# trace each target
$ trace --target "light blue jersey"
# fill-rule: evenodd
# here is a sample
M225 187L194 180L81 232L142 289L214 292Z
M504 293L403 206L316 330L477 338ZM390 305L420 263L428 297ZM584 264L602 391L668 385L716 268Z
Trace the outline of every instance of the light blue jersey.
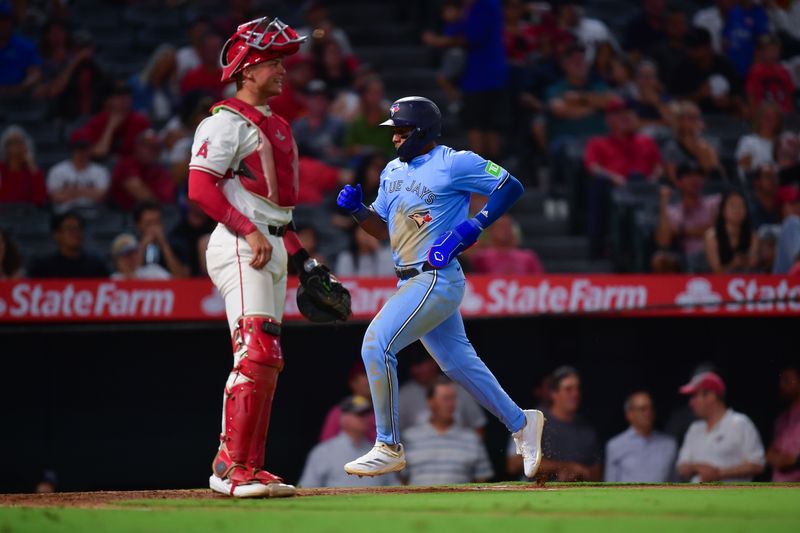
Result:
M398 410L397 351L419 339L446 375L460 384L485 408L495 415L512 433L525 426L525 415L501 387L495 377L478 356L466 336L459 308L466 286L462 269L456 260L441 269L420 271L416 276L399 282L397 291L386 303L367 329L362 346L362 358L366 366L376 418L378 441L390 444L399 443ZM387 223L395 265L402 268L419 267L427 260L428 252L435 239L467 218L470 192L489 195L510 176L499 166L471 152L459 152L444 146L439 146L405 164L395 159L382 172L379 194L371 208Z
M457 151L447 146L437 146L433 150L406 163L396 159L387 164L381 175L379 192L371 207L388 225L394 262L399 267L416 266L426 261L428 252L435 239L446 231L451 230L468 216L470 193L476 193L486 196L490 195L509 174L501 167L469 151Z

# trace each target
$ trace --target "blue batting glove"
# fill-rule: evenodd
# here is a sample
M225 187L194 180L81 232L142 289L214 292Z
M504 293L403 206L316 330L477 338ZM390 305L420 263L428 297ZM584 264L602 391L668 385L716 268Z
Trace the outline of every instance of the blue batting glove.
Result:
M361 184L358 184L354 187L348 184L339 192L337 199L337 205L353 214L362 208L362 199L363 195L362 191Z
M478 222L473 219L469 219L457 225L453 230L445 232L436 239L429 250L428 261L434 268L439 269L448 265L452 259L475 243L482 229Z

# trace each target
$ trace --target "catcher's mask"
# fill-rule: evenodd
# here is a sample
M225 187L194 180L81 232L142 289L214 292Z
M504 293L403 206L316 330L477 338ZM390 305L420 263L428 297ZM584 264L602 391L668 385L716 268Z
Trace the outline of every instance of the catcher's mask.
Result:
M398 157L404 162L408 162L421 153L425 146L440 136L441 132L441 115L440 111L434 102L426 98L417 96L409 96L395 101L390 108L390 118L379 125L384 126L395 126L402 127L406 126L415 128L397 150Z
M220 53L220 65L223 71L221 82L231 81L235 75L246 67L277 58L294 54L298 51L301 43L306 40L307 36L299 36L296 31L276 18L263 17L240 25L237 30L226 42L223 46Z

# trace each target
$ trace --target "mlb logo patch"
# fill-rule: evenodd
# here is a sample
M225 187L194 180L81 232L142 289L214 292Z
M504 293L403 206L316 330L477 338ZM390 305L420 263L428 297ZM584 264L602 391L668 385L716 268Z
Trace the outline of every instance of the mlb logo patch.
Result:
M398 110L399 112L399 104L394 103L390 108L390 115L393 116Z

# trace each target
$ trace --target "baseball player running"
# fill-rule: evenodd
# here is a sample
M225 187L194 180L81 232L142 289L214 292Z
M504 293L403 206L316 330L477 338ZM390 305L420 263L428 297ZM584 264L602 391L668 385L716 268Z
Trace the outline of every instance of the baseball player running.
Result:
M459 151L435 144L441 130L441 113L433 102L423 97L405 97L391 104L389 119L381 125L393 127L393 141L399 157L387 164L381 175L378 196L369 208L363 204L361 187L346 186L338 195L337 204L350 212L363 229L375 237L390 239L398 279L398 289L372 321L363 339L362 356L368 372L378 431L376 443L370 452L343 466L347 473L362 476L374 476L404 469L406 463L398 427L398 407L397 352L418 338L449 377L463 386L485 408L499 418L513 435L518 453L523 456L524 472L529 478L536 473L542 457L540 444L544 418L539 410L522 410L510 398L477 354L467 338L459 308L465 289L465 278L456 256L476 242L480 233L507 211L523 192L522 185L502 167L469 151ZM473 218L467 218L470 192L488 196L488 204Z
M344 320L349 312L349 296L328 270L311 259L289 226L298 191L298 153L288 122L270 111L267 99L280 93L284 74L283 58L297 52L304 38L277 19L261 18L241 25L221 49L222 81L236 81L236 97L213 104L212 115L200 124L195 133L190 164L189 197L200 205L218 224L210 238L206 254L209 275L224 298L234 353L233 368L226 382L223 405L221 444L212 464L211 490L236 497L279 497L295 495L295 488L263 468L267 430L278 376L284 365L279 339L286 292L287 258L291 258L298 269L305 292L303 309L325 309L326 298L335 304L327 309L328 315Z

